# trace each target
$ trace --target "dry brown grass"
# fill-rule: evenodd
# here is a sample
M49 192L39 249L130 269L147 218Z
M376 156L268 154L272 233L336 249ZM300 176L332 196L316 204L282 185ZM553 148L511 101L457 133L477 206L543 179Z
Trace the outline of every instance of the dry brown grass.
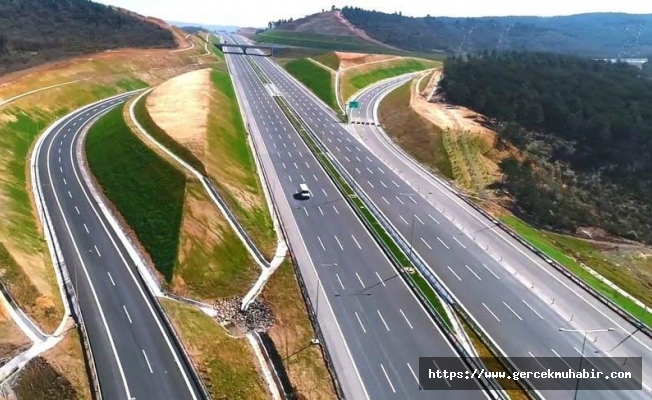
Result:
M39 131L65 113L96 100L140 86L158 84L178 74L200 68L207 63L219 62L215 57L196 59L191 56L204 51L197 46L198 52L194 49L186 52L172 53L166 50L143 50L127 49L100 53L40 66L0 77L0 98L4 99L42 87L80 79L86 80L42 92L24 98L0 108L0 250L6 249L5 255L0 254L0 272L12 295L25 311L47 332L53 331L63 316L63 307L50 258L30 195L31 191L29 179L29 154ZM68 374L67 364L73 365L71 360L60 364L62 374ZM11 335L0 335L0 343L12 343ZM52 364L60 356L66 360L62 352L52 352ZM62 378L73 382L77 378L66 376ZM70 356L68 360L74 358L74 353L66 351ZM32 398L46 398L32 393Z
M167 81L156 88L147 98L147 109L154 122L176 141L190 150L199 159L205 162L206 140L206 133L208 121L208 115L211 98L210 69L203 69L183 74Z
M241 242L222 215L207 196L201 184L195 181L189 181L186 186L186 194L180 238L179 256L177 268L171 287L172 291L180 295L211 302L220 298L244 295L255 281L258 271L258 267L251 258Z
M227 336L224 329L217 324L214 320L191 306L162 298L161 303L169 316L175 329L179 334L210 393L214 399L247 400L265 399L269 397L266 387L259 373L254 354L245 339L235 339Z
M31 344L31 342L11 319L4 307L0 305L0 338L2 338L0 341L0 365L3 364L2 360L11 358Z
M63 399L88 400L92 399L90 385L84 362L81 344L77 331L73 327L59 344L39 357L32 359L21 372L13 388L19 399L58 400Z
M337 399L331 379L318 346L309 344L314 335L293 268L289 260L281 265L267 284L263 293L263 298L272 306L275 317L275 323L268 333L274 342L280 355L284 360L284 364L293 385L302 399L316 400Z
M389 59L396 58L398 57L390 55L374 54L359 53L345 52L334 52L340 61L340 70L345 69L364 64L371 62L375 62Z

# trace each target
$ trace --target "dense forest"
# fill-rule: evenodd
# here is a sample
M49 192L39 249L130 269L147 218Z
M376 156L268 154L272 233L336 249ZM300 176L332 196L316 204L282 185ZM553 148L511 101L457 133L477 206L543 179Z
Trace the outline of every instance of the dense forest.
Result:
M59 59L102 50L125 47L174 47L175 43L172 33L154 24L107 6L85 0L0 0L0 75L12 71Z
M443 51L449 53L477 53L485 50L514 51L541 51L580 55L601 58L620 58L645 56L652 53L652 15L633 15L613 13L601 13L556 17L498 17L464 18L434 17L428 16L417 18L403 16L399 13L389 14L357 8L344 7L341 12L352 24L362 29L373 38L390 45L412 51Z
M626 64L596 61L569 56L540 53L486 53L472 57L452 57L445 62L443 78L438 91L447 101L469 107L486 115L501 139L511 143L524 152L525 158L509 158L500 164L505 176L502 186L516 199L516 210L540 226L570 231L582 226L596 226L620 236L652 242L652 113L652 80L643 76L640 69Z

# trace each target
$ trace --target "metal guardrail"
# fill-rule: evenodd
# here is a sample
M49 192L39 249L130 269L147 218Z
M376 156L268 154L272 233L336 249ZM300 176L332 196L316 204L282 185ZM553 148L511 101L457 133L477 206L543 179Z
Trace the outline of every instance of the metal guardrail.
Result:
M459 198L499 228L535 254L545 262L579 286L589 294L598 300L610 309L629 322L647 336L652 338L652 328L647 325L600 292L587 283L581 278L567 268L551 258L530 243L524 238L501 221L495 218L465 195L440 178L433 176L432 172L427 169L418 163L412 163L430 177L440 183L455 196ZM384 140L404 157L412 159L402 148L396 146L387 136L380 126L382 138Z
M295 258L290 241L288 239L287 243L292 266L305 304L308 312L308 316L312 327L319 342L322 355L324 359L337 395L339 399L345 399L341 383L335 369L334 364L322 332L315 310L315 306L310 298L308 289L302 275L302 273ZM280 228L283 232L284 237L289 237L283 221L278 214L278 206L273 195L272 187L268 186L270 181L260 156L260 151L254 139L249 138L254 148L254 152L261 166L261 171L264 177L264 183L268 188L271 200L274 205L273 209L277 216ZM247 132L251 137L249 124L247 122Z
M308 125L301 118L295 117L323 153L330 161L332 165L382 226L419 272L445 301L462 316L475 332L494 354L501 354L491 339L486 336L480 328L455 301L428 268L422 260L409 250L409 245L401 235L396 231L391 223L377 209L374 203L370 200L359 186L332 156L330 152ZM482 369L483 365L475 364L476 359L469 355L457 338L452 333L443 319L426 298L418 286L415 292L422 303L438 323L458 352L467 366L478 369ZM416 285L382 239L378 237L376 233L356 206L347 195L339 183L337 177L332 177L335 184L366 226L379 245L392 261L400 274L411 288L415 289ZM502 389L496 381L487 379L481 382L485 388L498 398L503 398ZM504 368L511 372L518 371L515 365L506 356L495 358L502 364ZM529 386L526 380L520 380L516 382L533 398L539 398L534 389ZM297 113L290 104L291 112Z

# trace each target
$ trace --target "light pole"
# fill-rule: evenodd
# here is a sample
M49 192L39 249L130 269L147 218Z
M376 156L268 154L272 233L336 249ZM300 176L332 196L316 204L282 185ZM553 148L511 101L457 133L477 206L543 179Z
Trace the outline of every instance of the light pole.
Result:
M583 360L587 334L590 333L611 332L614 331L614 328L597 329L589 330L571 329L559 328L559 332L570 332L583 333L583 342L582 346L580 363L578 371L581 373L582 369ZM577 400L578 391L579 387L580 379L579 373L576 381L576 385L575 389L574 400Z

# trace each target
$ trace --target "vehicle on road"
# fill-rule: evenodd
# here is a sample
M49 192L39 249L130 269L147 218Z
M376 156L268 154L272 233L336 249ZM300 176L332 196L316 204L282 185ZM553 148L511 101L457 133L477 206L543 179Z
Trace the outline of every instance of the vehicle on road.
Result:
M299 185L299 192L297 193L299 198L304 199L309 199L312 195L312 194L307 185L303 183Z

